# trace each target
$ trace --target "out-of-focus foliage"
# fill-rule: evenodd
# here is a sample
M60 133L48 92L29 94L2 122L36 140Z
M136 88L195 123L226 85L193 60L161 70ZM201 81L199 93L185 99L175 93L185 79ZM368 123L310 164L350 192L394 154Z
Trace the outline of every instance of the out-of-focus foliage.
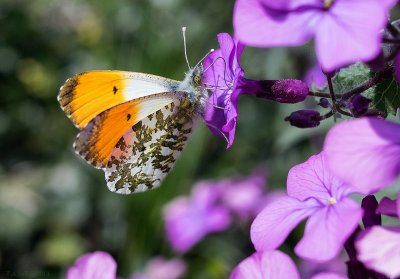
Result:
M237 136L232 149L225 150L226 143L216 138L200 123L182 156L160 189L146 193L128 196L113 194L107 190L102 172L87 165L73 153L72 144L76 130L59 107L56 98L59 88L68 77L76 73L94 69L119 69L151 73L176 79L182 79L187 68L184 59L181 26L187 26L188 53L191 63L195 64L211 48L217 48L216 33L233 31L231 24L233 1L155 0L144 1L134 0L106 1L82 0L67 1L55 0L1 0L0 5L0 262L0 278L6 278L12 272L22 278L43 272L49 278L62 278L66 269L82 253L95 250L109 251L118 263L118 274L126 278L135 271L140 271L151 256L161 255L168 257L176 256L170 248L165 237L161 210L164 204L176 196L189 193L192 185L200 179L217 178L249 174L257 166L269 172L269 188L285 187L287 170L319 150L326 125L310 130L301 130L290 126L283 120L290 112L304 107L293 105L280 105L247 97L240 98ZM210 236L182 257L188 264L187 278L225 278L238 262L253 252L249 237L249 224L244 224L229 231ZM312 65L310 46L294 49L246 49L242 61L247 77L263 79L302 78L306 69Z

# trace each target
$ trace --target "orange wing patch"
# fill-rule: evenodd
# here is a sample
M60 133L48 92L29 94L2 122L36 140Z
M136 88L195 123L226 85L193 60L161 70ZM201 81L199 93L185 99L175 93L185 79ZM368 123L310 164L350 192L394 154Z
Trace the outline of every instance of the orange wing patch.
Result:
M126 84L125 72L121 71L92 71L76 75L66 81L66 83L61 87L58 99L62 108L72 120L77 127L82 128L86 126L91 120L102 112L126 101L125 95L123 94Z
M124 133L140 120L138 118L141 107L141 100L134 100L119 105L102 113L96 117L79 133L75 142L74 147L79 155L96 167L101 168L106 167L108 161L113 149Z

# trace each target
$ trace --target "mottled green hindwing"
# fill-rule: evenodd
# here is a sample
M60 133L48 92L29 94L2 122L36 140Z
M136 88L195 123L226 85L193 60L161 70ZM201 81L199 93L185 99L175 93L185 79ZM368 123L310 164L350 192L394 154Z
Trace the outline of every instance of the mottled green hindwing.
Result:
M192 130L193 123L196 117L192 103L183 97L182 99L177 99L168 105L152 114L136 124L124 134L114 149L105 171L106 178L108 187L111 191L123 194L127 194L146 191L159 186L161 182L171 169L182 150Z

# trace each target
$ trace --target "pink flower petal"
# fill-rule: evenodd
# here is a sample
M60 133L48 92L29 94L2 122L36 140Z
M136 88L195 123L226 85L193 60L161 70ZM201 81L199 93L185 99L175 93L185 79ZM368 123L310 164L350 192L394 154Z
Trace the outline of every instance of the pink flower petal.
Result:
M361 234L355 244L358 252L358 259L362 262L369 268L386 275L391 278L400 277L400 228L387 228L379 226L374 226Z
M347 279L347 277L338 274L326 272L322 272L310 278L313 279Z
M274 251L258 252L247 258L240 263L234 270L229 278L230 279L284 279L288 278L295 279L300 279L300 276L296 267L294 263L288 255L276 250Z
M295 166L288 172L287 187L288 195L301 200L305 200L311 197L316 198L326 204L328 204L329 199L334 198L338 201L349 193L349 188L343 187L343 183L336 178L329 170L324 152L312 156L304 163Z
M285 46L295 46L305 44L313 35L314 29L321 15L316 9L312 9L302 12L285 13L287 12L277 11L277 5L289 9L293 8L295 1L279 1L255 0L237 0L235 5L233 22L234 26L235 34L239 40L248 45L259 47ZM301 1L300 4L311 3L315 5L321 6L321 2L313 0L311 1Z
M66 277L68 279L96 279L100 278L107 279L116 279L116 272L117 266L115 261L108 253L100 251L96 251L96 252L85 254L78 258L75 262L73 266L68 269Z
M384 197L380 202L376 210L377 213L393 217L398 217L398 210L397 206L398 200L392 200L387 197Z
M326 71L332 71L340 67L359 61L368 61L374 59L379 53L381 48L380 44L381 40L381 31L386 24L388 15L387 9L382 7L381 1L371 0L366 1L352 0L341 0L335 2L329 11L320 21L316 30L316 47L318 60L322 68ZM362 25L362 31L359 30Z
M353 200L346 198L335 204L325 207L312 215L307 222L303 238L300 241L295 248L296 254L303 258L318 262L324 262L332 259L338 255L347 239L353 232L357 226L362 216L362 210Z
M334 126L329 132L325 140L324 149L332 172L348 184L353 187L354 190L364 194L372 193L390 184L396 179L400 171L400 125L388 121L372 118L364 118L355 120L343 122Z
M255 219L251 226L251 239L257 251L273 250L280 246L294 227L304 219L312 214L317 210L319 205L313 200L305 202L289 197L281 197L268 204Z

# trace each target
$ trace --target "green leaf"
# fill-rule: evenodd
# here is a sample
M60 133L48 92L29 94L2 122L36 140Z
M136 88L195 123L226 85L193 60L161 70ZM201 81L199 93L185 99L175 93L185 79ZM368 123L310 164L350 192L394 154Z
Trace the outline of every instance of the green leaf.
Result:
M396 115L396 111L400 106L400 85L397 81L393 75L380 83L376 86L372 88L372 92L365 95L367 97L372 99L370 107L371 109L375 109L382 112L386 115L390 113L391 114Z
M386 115L391 114L396 115L396 111L400 106L400 85L393 75L392 75L378 84L363 92L362 95L372 100L369 107L371 109L376 110ZM374 77L375 73L370 70L366 65L359 63L343 69L334 77L333 82L334 89L336 93L340 93L342 94L350 90L355 88L370 79Z

